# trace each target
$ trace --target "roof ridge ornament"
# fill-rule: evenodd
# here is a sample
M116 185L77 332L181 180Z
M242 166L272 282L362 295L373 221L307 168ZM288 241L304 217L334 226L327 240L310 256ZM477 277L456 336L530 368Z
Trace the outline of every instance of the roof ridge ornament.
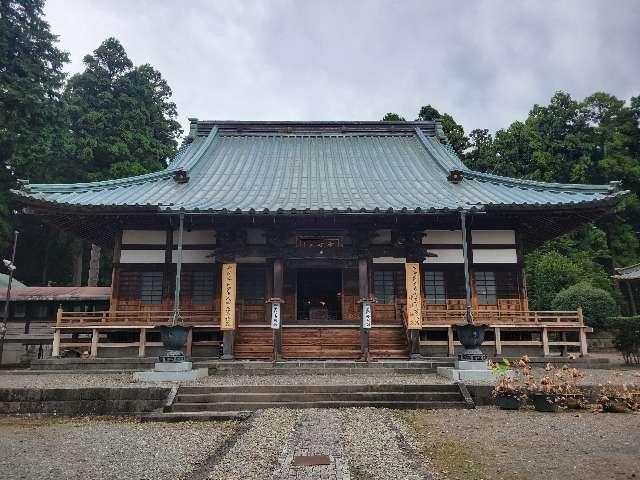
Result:
M449 174L447 178L448 181L454 184L459 184L463 179L464 178L463 171L458 169L453 169L449 171Z

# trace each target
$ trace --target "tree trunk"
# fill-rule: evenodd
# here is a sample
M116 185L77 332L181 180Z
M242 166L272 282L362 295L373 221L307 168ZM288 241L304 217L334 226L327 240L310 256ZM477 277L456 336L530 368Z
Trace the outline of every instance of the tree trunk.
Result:
M101 247L92 243L91 248L91 254L90 258L87 285L90 286L97 286L98 282L100 266L101 252Z

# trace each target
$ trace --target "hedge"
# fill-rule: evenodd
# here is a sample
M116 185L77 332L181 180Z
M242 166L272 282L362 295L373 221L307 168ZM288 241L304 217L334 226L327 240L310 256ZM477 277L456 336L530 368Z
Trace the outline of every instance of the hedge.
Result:
M605 326L616 334L614 342L616 347L622 354L626 363L629 364L633 363L640 364L640 316L633 316L629 317L613 317L608 319Z

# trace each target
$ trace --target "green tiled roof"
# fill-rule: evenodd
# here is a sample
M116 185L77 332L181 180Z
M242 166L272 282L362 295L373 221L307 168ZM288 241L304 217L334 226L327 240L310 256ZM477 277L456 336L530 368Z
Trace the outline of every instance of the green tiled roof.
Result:
M192 125L192 142L181 150L165 171L111 181L74 184L31 184L12 192L26 203L66 207L90 207L110 210L135 207L169 210L224 212L274 212L311 211L365 212L406 211L427 212L500 208L551 208L595 205L613 202L623 194L610 185L584 185L543 183L490 175L469 170L446 143L437 122L197 122ZM463 171L463 180L455 185L447 179L451 170ZM189 179L187 183L179 183L174 178L177 171L186 171Z

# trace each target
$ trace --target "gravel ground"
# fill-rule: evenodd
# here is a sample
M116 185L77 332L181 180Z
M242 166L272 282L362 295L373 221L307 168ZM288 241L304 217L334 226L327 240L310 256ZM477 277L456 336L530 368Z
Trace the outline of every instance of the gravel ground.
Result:
M234 422L162 424L146 423L117 419L102 419L0 418L0 477L8 479L81 479L85 480L102 479L138 479L183 478L193 469L195 464L205 458L229 436L238 425Z
M419 447L411 431L394 417L390 411L384 409L364 408L359 409L351 408L340 411L340 416L342 421L343 441L348 452L350 469L354 480L428 480L440 478L426 460L419 452Z
M434 374L398 374L382 372L378 374L326 375L215 375L196 381L182 383L186 385L267 385L312 384L365 384L369 383L420 384L449 384L449 380ZM172 386L172 383L147 383L134 381L132 373L114 374L9 374L0 374L0 388L18 388L22 387L45 388L66 388L107 387L116 386L120 387L159 386ZM585 385L599 385L611 381L617 384L640 384L640 368L628 369L582 369L586 377L579 382ZM541 369L534 369L537 374L543 373Z
M261 411L254 418L254 424L251 429L241 436L235 444L223 457L209 475L209 479L220 480L257 480L271 478L271 474L277 465L279 456L302 411L283 409L270 409Z
M473 410L405 411L396 413L415 428L416 434L423 451L449 480L511 479L542 480L560 479L565 480L603 479L611 480L640 478L639 446L640 442L640 415L628 414L561 413L551 414L529 411L507 412L486 407Z

